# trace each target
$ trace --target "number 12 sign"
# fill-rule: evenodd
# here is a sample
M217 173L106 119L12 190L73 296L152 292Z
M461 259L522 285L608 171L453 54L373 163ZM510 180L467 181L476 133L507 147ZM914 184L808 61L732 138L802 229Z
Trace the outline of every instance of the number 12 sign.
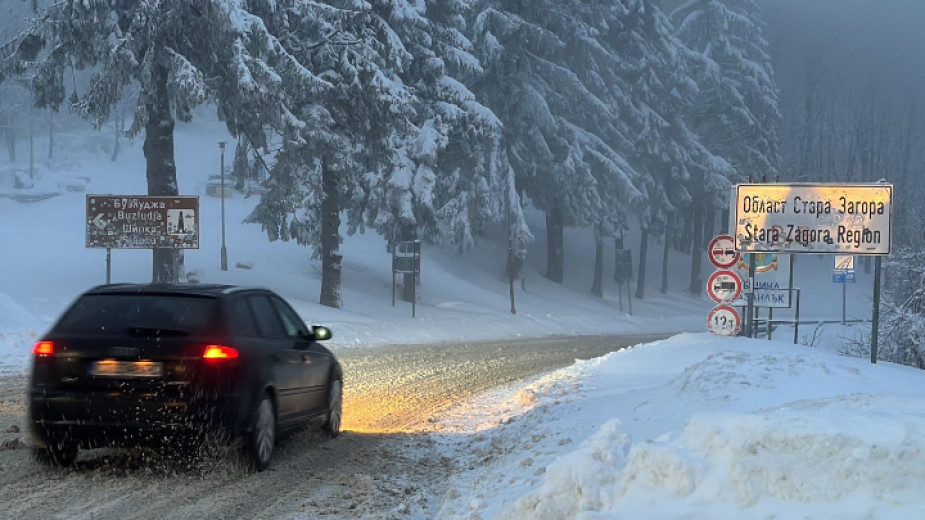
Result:
M721 336L733 336L738 335L741 329L741 316L733 307L726 305L718 305L712 309L708 315L707 322L707 326L710 333Z

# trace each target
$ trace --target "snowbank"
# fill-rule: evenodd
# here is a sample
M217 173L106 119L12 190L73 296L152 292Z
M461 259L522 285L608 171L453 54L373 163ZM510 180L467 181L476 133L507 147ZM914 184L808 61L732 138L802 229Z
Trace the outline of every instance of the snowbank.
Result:
M705 334L691 334L617 353L597 362L580 363L569 375L561 374L560 389L570 377L576 389L566 394L540 391L530 409L484 433L471 444L475 459L473 473L459 478L442 506L439 518L565 519L680 518L740 519L745 518L919 518L925 485L925 406L920 397L925 391L925 373L905 367L837 356L833 352L774 342L739 339L719 341Z

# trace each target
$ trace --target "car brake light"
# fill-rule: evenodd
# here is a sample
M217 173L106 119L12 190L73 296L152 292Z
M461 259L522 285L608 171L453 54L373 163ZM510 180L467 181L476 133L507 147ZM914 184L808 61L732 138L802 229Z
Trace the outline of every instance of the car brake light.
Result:
M50 341L41 341L34 344L33 353L38 356L44 357L54 355L54 344Z
M207 360L220 360L235 359L239 357L237 349L231 347L219 345L207 345L203 354L203 358Z

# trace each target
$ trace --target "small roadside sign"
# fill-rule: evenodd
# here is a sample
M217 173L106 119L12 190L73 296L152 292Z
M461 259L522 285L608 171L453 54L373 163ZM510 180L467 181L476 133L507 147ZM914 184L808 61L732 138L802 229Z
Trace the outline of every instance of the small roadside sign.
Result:
M854 255L840 255L836 254L834 257L834 269L837 271L854 271L854 262L855 258Z
M716 302L725 302L735 300L741 294L743 285L741 279L735 272L728 270L720 270L713 273L708 280L707 285L707 290L710 297Z
M832 283L856 283L856 278L855 274L853 271L849 273L844 271L840 272L833 272Z
M729 268L736 264L739 258L739 253L736 252L734 247L735 245L734 238L730 235L721 234L715 237L710 243L708 249L708 254L711 262L715 266L722 269Z
M791 307L791 293L789 289L792 284L792 260L790 254L765 253L746 253L740 255L740 259L732 269L743 281L743 288L741 296L732 305L745 307L748 303L748 293L752 290L749 278L750 255L755 255L754 288L753 292L754 296L753 303L755 307L787 308Z
M742 322L740 314L732 307L727 305L718 305L712 309L708 315L707 322L708 331L719 336L734 336L739 334Z
M854 255L834 255L833 274L832 282L837 283L854 283L856 280L854 265Z

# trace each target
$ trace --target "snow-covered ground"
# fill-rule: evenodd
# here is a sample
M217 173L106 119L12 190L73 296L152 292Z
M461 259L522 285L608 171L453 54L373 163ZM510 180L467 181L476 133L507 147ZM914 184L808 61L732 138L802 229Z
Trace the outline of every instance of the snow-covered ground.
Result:
M688 257L670 256L671 292L660 294L661 244L651 246L645 300L634 300L632 316L609 278L603 300L591 296L593 241L587 230L567 230L566 283L555 285L542 277L545 259L541 215L531 215L536 237L528 259L525 290L517 287L517 315L510 314L502 243L489 233L471 254L460 256L424 246L420 298L413 318L410 304L400 301L392 307L391 263L383 240L371 234L345 237L343 310L318 306L319 266L307 249L291 243L268 243L258 226L241 223L256 201L236 194L225 203L229 271L220 271L221 202L205 194L207 176L219 173L219 140L230 140L220 124L201 122L176 127L177 166L181 193L200 196L201 248L186 253L186 269L202 282L264 285L286 296L309 323L331 325L334 350L383 344L610 333L677 332L682 334L499 389L451 410L439 425L439 442L458 443L462 432L469 446L457 467L469 468L452 477L449 494L433 498L439 518L581 518L919 518L925 481L925 455L921 441L925 428L925 372L838 354L864 339L865 326L802 325L794 346L792 328L779 328L772 341L714 337L703 331L712 300L685 292ZM14 190L11 167L0 168L0 375L26 373L32 343L80 291L106 280L105 250L84 248L85 194L145 194L144 163L139 142L128 145L115 163L108 160L105 135L78 133L57 135L56 159L37 161L34 188ZM831 282L831 257L801 256L795 261L796 284L803 289L803 318L841 319L842 287ZM150 251L114 250L111 280L144 282L151 278ZM848 286L847 317L867 319L871 313L871 276L858 269L858 283ZM7 197L12 193L57 194L39 202L21 202ZM610 277L613 261L612 246L605 260ZM15 163L22 176L29 164ZM635 235L626 244L638 250Z
M686 334L579 364L514 391L490 396L457 412L461 425L481 424L486 429L461 452L469 454L471 471L455 479L437 518L565 519L743 519L910 519L921 518L925 480L925 378L920 370L856 358L840 357L824 349L742 339L719 339L700 333Z

